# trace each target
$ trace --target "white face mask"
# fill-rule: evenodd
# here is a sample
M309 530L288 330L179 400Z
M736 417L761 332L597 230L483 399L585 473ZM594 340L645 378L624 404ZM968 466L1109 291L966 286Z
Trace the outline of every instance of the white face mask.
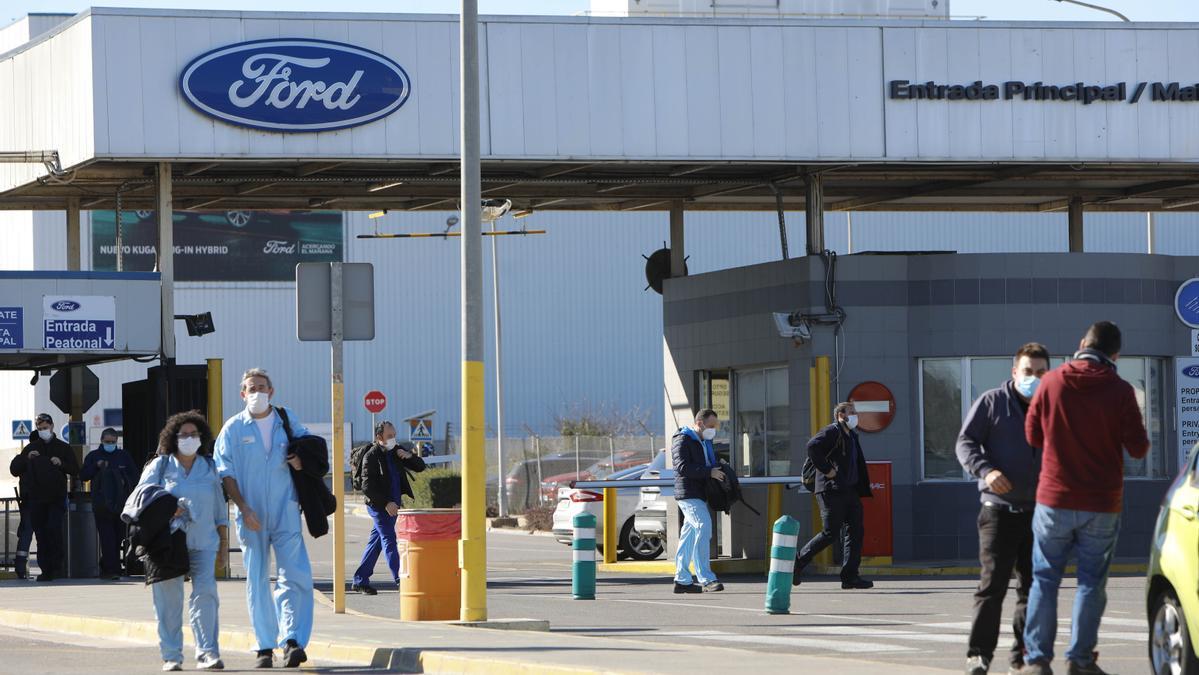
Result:
M395 448L397 443L395 438L391 438L384 441L384 445L386 449L391 450Z
M194 456L198 451L201 445L201 440L198 438L184 438L177 441L179 453L185 456Z
M852 414L847 416L846 424L850 430L855 429L858 425L858 415Z
M702 433L703 440L711 441L716 437L717 431L715 428L705 428Z
M269 404L269 394L265 392L253 392L246 395L245 399L247 410L254 415L260 415L268 410Z
M52 430L38 430L38 434L40 438L44 441L48 441L52 439L54 434Z

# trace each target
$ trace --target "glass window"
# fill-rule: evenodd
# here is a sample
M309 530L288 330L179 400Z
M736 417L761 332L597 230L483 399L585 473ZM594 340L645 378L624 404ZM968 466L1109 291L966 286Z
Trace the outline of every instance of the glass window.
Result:
M787 368L774 368L765 371L766 379L766 410L767 414L766 441L768 465L768 475L789 475L791 465L790 446L790 428L788 374Z
M921 361L921 390L924 473L924 479L961 479L963 472L954 452L957 437L963 417L961 396L962 359L926 359Z
M788 369L784 367L735 371L733 375L732 417L733 423L730 431L736 465L740 474L748 476L787 475L791 470L790 414ZM714 398L720 391L714 378L712 392Z
M721 426L713 443L714 449L720 459L733 465L730 448L731 432L733 425L729 379L729 372L699 371L699 409L711 408L717 415L721 422Z
M968 357L964 358L924 359L920 361L921 379L924 480L967 479L956 458L954 451L958 431L973 402L986 391L1002 384L1010 378L1011 357ZM1148 432L1152 448L1146 458L1136 460L1125 456L1125 475L1129 477L1158 478L1167 476L1166 459L1167 428L1164 414L1166 397L1163 359L1149 357L1120 357L1118 373L1133 386ZM1050 365L1055 368L1066 362L1064 358L1052 358ZM962 400L962 392L969 390L969 400Z

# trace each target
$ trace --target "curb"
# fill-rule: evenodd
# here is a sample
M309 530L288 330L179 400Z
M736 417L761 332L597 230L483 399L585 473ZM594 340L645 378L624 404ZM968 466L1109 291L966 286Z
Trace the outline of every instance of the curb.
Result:
M860 575L874 577L960 576L979 576L980 566L936 566L914 567L899 565L863 565L860 569ZM614 573L652 575L674 575L676 565L670 560L649 561L622 561L610 564L600 562L598 571ZM711 568L718 574L761 574L765 572L765 560L739 560L718 559L711 561ZM1111 574L1146 574L1148 563L1113 563L1110 567ZM840 567L812 565L807 573L818 576L839 576ZM1077 565L1069 565L1066 569L1066 574L1077 574Z

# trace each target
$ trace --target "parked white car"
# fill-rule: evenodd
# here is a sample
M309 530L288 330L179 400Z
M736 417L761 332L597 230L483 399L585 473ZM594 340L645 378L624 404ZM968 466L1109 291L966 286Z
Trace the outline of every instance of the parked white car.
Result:
M645 535L634 527L634 514L640 498L640 488L617 488L617 520L621 525L618 541L618 554L636 560L654 560L663 553L665 546L665 521L654 530L661 534ZM573 538L573 517L584 512L595 515L597 524L596 531L597 545L602 549L603 533L603 490L583 489L564 487L558 490L558 504L553 516L553 532L559 542L570 546ZM650 465L643 464L596 479L639 478Z
M668 498L672 498L674 494L673 486L658 487L654 486L640 487L639 501L634 514L634 528L645 536L654 536L665 540L667 535L667 510ZM670 455L668 451L661 449L640 477L646 479L673 479L675 474L672 466L667 465Z

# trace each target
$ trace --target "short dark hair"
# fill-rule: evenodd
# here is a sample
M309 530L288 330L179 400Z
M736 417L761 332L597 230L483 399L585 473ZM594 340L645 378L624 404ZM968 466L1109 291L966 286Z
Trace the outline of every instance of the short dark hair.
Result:
M1013 365L1017 364L1021 357L1027 356L1031 359L1043 359L1048 364L1050 361L1050 355L1048 349L1042 344L1035 342L1029 342L1020 347L1013 357Z
M157 454L163 456L176 454L178 449L176 436L183 425L190 423L195 425L200 435L201 443L199 454L211 456L213 435L205 417L195 410L179 413L168 418L164 427L160 433Z
M1099 321L1090 326L1083 340L1084 348L1094 349L1109 357L1119 354L1122 348L1122 333L1115 323L1108 321Z
M102 439L110 436L118 439L120 435L115 428L107 427L101 432L100 436Z
M855 405L851 402L841 402L836 405L834 409L834 418L842 414L848 414L849 409Z
M702 422L714 417L718 417L717 413L712 409L704 409L699 411L695 418L697 422Z
M35 424L48 423L53 424L53 419L50 415L45 413L42 413L37 415L35 420Z
M375 425L374 432L376 438L382 437L385 432L387 427L395 428L394 424L388 420L384 420Z

